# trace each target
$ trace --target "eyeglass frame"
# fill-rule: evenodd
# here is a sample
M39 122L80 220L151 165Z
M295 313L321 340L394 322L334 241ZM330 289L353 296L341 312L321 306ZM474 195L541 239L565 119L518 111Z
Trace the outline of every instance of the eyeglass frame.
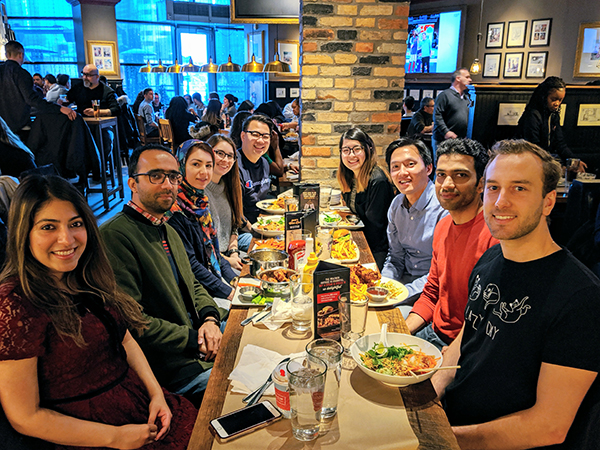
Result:
M365 152L364 148L360 145L357 145L351 148L349 147L343 147L340 149L340 153L344 156L350 156L351 154L355 156L359 156Z
M150 183L154 185L160 185L164 183L167 177L172 186L177 186L181 184L183 180L183 175L179 172L173 171L167 172L157 169L144 173L136 173L129 176L132 178L143 175L147 176ZM162 174L162 180L156 183L152 181L152 175ZM173 181L172 177L176 177L176 181Z
M250 134L253 138L257 140L261 139L266 140L271 140L271 133L260 133L259 131L255 130L247 130L243 132Z
M238 159L235 153L231 154L229 154L221 150L213 150L213 153L221 159L230 161L234 162ZM220 155L222 154L223 156Z
M81 74L82 77L90 78L95 76L99 76L99 73L93 73L95 74L89 73L87 73L82 71Z

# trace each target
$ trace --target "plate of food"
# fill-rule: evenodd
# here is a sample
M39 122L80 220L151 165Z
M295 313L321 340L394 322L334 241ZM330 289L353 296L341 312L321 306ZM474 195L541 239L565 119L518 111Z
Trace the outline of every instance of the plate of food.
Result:
M258 239L254 241L254 247L251 249L265 249L265 248L285 251L285 243L284 239L275 237L277 238L271 238L262 240Z
M382 276L378 284L379 287L387 288L388 294L385 300L380 302L374 301L369 301L369 306L378 308L391 307L396 305L404 300L408 297L408 289L401 283L395 280Z
M344 219L339 213L335 212L322 212L320 215L320 225L324 227L335 228L341 228L349 230L356 230L360 229L364 227L364 223L360 219L350 220Z
M239 279L234 296L232 301L232 305L239 306L251 307L263 304L268 300L272 301L273 299L263 298L260 280L253 278L244 277Z
M263 236L272 237L280 235L284 233L284 216L277 215L260 217L252 226L253 231Z
M346 264L359 262L360 252L356 242L354 242L349 231L345 229L339 229L334 231L331 249L331 257L338 260L341 263Z
M285 198L281 197L276 199L270 199L258 201L256 204L259 209L264 212L268 214L274 214L281 215L285 213Z
M382 308L391 307L405 300L408 296L408 290L403 284L399 282L380 275L375 263L365 264L366 265L357 264L351 268L350 282L351 286L351 297L357 299L365 297L369 297L366 290L371 287L384 287L389 291L385 301L369 301L369 307Z
M381 343L381 334L377 333L361 337L351 346L350 353L358 366L365 374L374 379L385 384L399 387L419 383L428 379L441 367L443 359L440 351L432 344L420 338L406 334L396 333L387 333L387 347Z

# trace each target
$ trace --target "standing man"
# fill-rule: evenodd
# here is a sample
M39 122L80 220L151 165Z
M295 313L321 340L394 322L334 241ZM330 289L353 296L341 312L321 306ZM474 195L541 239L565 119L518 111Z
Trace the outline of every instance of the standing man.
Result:
M433 99L429 97L424 97L421 101L421 107L413 116L407 131L407 136L410 137L419 134L423 134L432 133L433 127L433 114L435 103Z
M430 73L430 65L431 45L431 41L426 31L421 34L421 40L419 44L421 49L422 69L422 73Z
M23 139L25 134L21 130L29 124L31 108L36 107L38 114L56 114L61 113L67 116L70 120L74 120L77 116L76 112L67 107L63 107L47 102L33 90L33 78L22 66L24 59L24 47L18 41L10 41L5 45L6 61L0 64L0 109L0 115L5 121L11 130Z
M156 123L154 119L154 112L153 108L152 103L154 99L154 91L150 88L146 88L143 92L144 99L140 105L138 111L138 115L143 119L145 128L146 136L149 137L155 137L159 136L159 127Z
M103 225L100 230L107 248L107 252L119 287L142 305L149 326L137 339L161 385L172 392L184 395L198 407L204 392L212 365L211 361L216 356L221 340L221 315L215 303L193 274L185 248L177 232L166 223L165 213L170 210L177 196L178 186L182 180L177 160L166 147L153 144L134 150L130 158L128 184L131 190L131 201L114 217Z
M468 92L468 87L472 81L469 71L465 68L460 68L453 73L451 86L438 95L435 102L433 134L432 143L435 157L437 146L447 139L465 138L467 135L470 99Z
M497 142L485 173L484 214L487 225L500 244L487 251L473 269L469 282L470 293L463 330L444 355L444 365L460 364L460 370L439 371L432 380L439 395L444 395L445 409L461 449L519 448L597 449L600 438L598 423L600 407L598 373L600 369L600 353L595 350L595 343L600 342L600 281L569 252L556 244L550 234L547 221L556 201L556 187L560 174L560 166L546 151L531 143L521 140Z
M481 194L483 190L483 176L488 157L486 150L478 142L467 139L452 139L444 142L439 148L435 186L437 198L442 207L450 214L439 221L434 233L431 267L423 291L406 320L407 325L411 333L429 341L440 348L450 344L460 332L464 319L464 311L468 297L468 282L471 271L483 253L498 242L491 235L484 221Z
M386 150L386 159L394 185L401 192L393 200L388 211L388 222L387 233L389 245L388 255L382 270L382 275L404 283L408 291L408 298L399 306L405 318L423 290L431 264L434 230L439 220L449 214L440 205L435 194L435 186L429 178L433 168L431 153L422 141L402 138L391 143Z

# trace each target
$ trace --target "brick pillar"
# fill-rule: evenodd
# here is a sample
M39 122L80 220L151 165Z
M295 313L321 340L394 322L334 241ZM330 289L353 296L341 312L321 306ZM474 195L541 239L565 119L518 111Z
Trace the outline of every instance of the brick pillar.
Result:
M402 105L409 2L390 0L301 0L300 39L301 70L300 75L302 115L301 131L302 155L302 181L321 181L334 186L339 162L339 150L338 145L341 134L353 126L358 126L370 135L375 143L381 164L385 165L383 153L388 144L398 136Z

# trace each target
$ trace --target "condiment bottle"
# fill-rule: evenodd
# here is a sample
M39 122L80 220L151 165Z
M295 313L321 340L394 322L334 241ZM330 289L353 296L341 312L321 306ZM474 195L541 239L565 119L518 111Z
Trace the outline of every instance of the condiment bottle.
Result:
M298 270L299 262L302 262L303 259L306 260L306 251L305 253L306 246L306 242L303 240L295 240L288 243L288 248L289 260L288 267L293 270Z
M283 362L276 366L273 372L272 377L274 385L276 400L276 405L282 414L284 418L291 418L290 403L290 398L288 380L288 375L286 369L287 362Z
M312 276L315 269L319 261L319 260L314 252L311 252L308 258L307 263L304 267L303 272L302 283L312 283Z

